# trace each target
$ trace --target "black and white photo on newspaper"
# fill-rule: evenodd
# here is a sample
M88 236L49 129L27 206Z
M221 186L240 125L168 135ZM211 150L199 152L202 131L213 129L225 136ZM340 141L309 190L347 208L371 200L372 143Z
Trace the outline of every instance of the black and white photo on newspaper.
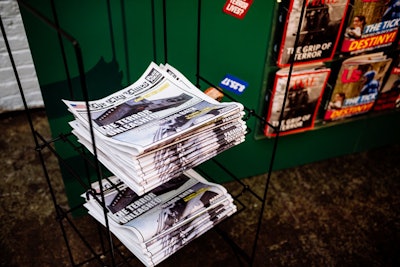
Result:
M179 174L186 169L192 168L226 150L244 141L245 123L238 121L225 124L219 127L202 132L187 139L164 148L159 149L140 158L133 158L128 154L114 148L99 140L97 153L99 161L111 171L129 185L137 192L146 192ZM86 139L81 136L78 140L91 151L91 143Z
M227 217L233 214L236 210L233 200L225 188L220 185L208 182L193 170L188 170L185 174L178 177L142 196L136 194L125 185L112 179L115 185L111 187L108 181L103 182L104 187L108 188L105 192L105 204L110 212L107 213L110 219L110 229L146 266L153 266L161 261ZM90 194L85 205L91 215L104 224L104 216L102 212L102 207ZM93 186L94 190L98 191L97 181Z
M121 179L138 194L144 194L180 174L185 170L194 167L232 147L244 142L246 131L246 125L242 118L244 117L243 106L238 102L220 103L209 97L194 86L178 71L168 64L160 67L152 62L146 71L139 80L130 86L102 99L89 102L91 119L96 140L96 151L100 162L110 171ZM64 101L74 115L75 120L70 122L72 132L78 139L90 152L94 154L91 133L89 127L87 109L85 102Z
M166 143L179 136L221 119L236 112L242 112L243 106L238 102L221 103L216 101L205 94L195 87L191 88L184 87L181 82L175 79L154 63L151 63L141 78L131 85L109 96L99 100L89 101L90 113L96 136L115 144L132 148L132 155L137 155L150 150L155 146ZM86 104L82 101L73 101L63 100L79 122L88 127L88 117Z

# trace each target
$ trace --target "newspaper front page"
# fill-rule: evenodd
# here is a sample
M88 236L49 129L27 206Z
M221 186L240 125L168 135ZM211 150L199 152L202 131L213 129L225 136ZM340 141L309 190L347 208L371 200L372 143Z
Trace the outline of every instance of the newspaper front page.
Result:
M137 81L128 87L101 99L87 102L63 100L75 118L70 124L72 132L85 147L92 153L96 150L100 162L115 175L121 179L138 194L143 194L155 188L165 182L179 175L184 171L194 167L232 147L245 141L246 125L242 119L244 115L242 104L234 102L226 103L220 103L206 95L198 89L177 70L168 64L159 66L152 62L147 69ZM90 115L97 148L93 147L88 113Z
M221 221L235 212L236 208L231 197L224 187L207 181L193 170L188 170L182 175L172 180L142 196L136 194L120 180L115 177L103 182L105 202L110 220L110 229L147 267L158 263ZM92 194L83 194L87 201L85 205L91 215L104 224L104 217L102 207ZM93 184L93 191L99 192L98 182Z
M154 63L151 63L141 78L128 87L99 100L89 101L89 109L96 136L116 145L132 148L131 155L138 155L164 145L179 136L208 124L211 124L229 115L243 110L243 106L239 103L234 102L226 103L220 103L209 97L196 88L182 87L182 82L175 79ZM73 101L63 100L78 121L88 127L88 115L86 103L82 101Z

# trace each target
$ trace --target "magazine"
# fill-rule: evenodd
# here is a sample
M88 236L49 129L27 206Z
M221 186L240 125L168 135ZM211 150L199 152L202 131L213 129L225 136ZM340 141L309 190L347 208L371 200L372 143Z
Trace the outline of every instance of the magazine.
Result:
M196 237L203 233L222 220L236 211L236 207L231 197L223 186L208 182L193 170L188 170L182 175L170 181L142 196L136 194L120 180L116 176L102 181L104 191L105 205L108 211L107 215L110 219L110 229L146 266L152 266L164 259ZM102 206L94 194L90 192L82 195L87 201L85 205L91 215L104 224L104 215ZM92 187L95 192L99 192L99 186L96 181Z
M367 113L371 110L374 104L382 85L383 80L390 65L393 60L382 53L373 53L349 58L343 61L330 100L327 105L324 120L328 121L346 118Z
M375 1L365 0L354 0L344 33L344 37L341 48L341 52L347 54L355 54L368 51L372 51L390 46L395 43L399 27L400 15L399 10L400 0L379 0Z
M393 109L400 108L400 55L397 59L397 63L391 67L390 74L381 91L378 96L378 98L374 106L374 111L378 111L389 110Z
M264 132L267 137L275 137L279 129L280 135L285 135L308 130L313 128L319 105L330 73L330 69L326 68L322 65L305 65L293 68L290 78L288 68L282 69L276 72L272 93L269 98L268 109L266 119L267 123L265 127ZM283 105L286 96L285 106ZM279 121L282 115L282 119L279 123ZM288 91L286 94L286 88Z
M323 1L311 0L304 3L304 0L290 0L289 11L282 11L286 16L286 20L284 28L283 35L278 37L281 42L278 57L277 65L282 68L288 66L293 61L295 65L330 60L333 58L340 36L341 30L345 21L345 16L349 2L349 0ZM301 23L297 46L295 46L299 23ZM306 5L302 16L302 9L304 4Z

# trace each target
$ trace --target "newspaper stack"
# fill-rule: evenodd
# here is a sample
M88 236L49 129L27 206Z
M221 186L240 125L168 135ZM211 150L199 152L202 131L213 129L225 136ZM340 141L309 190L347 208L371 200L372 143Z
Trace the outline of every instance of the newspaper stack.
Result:
M193 170L187 170L182 174L140 197L115 176L103 181L104 196L110 230L131 252L147 266L152 266L156 265L227 217L233 214L237 209L233 202L232 198L223 186L209 182ZM81 196L86 198L85 206L93 217L103 224L105 224L104 212L100 202L95 199L100 197L89 193ZM93 186L93 192L100 192L97 181Z
M96 149L99 161L139 195L146 193L167 181L181 174L184 170L192 168L226 150L243 142L246 129L245 123L242 119L244 113L242 104L234 102L226 103L221 103L211 98L198 89L178 71L168 64L159 66L152 62L142 76L132 85L102 99L89 102L89 107L83 101L71 101L63 100L76 119L70 123L79 142L93 153L93 147L89 124L88 108L95 139Z

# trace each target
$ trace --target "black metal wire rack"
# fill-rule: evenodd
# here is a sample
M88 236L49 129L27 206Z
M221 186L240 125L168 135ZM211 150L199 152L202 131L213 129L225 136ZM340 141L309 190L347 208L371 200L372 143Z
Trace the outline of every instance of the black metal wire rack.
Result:
M49 174L43 154L43 150L50 150L64 167L79 183L85 191L90 190L90 172L94 170L101 189L103 189L101 181L104 176L104 170L97 158L96 141L94 137L93 128L89 119L93 150L93 155L89 154L81 145L77 145L71 133L62 134L51 140L47 140L35 129L13 57L7 38L3 23L0 19L2 33L4 37L6 46L16 78L25 109L31 131L34 138L35 146L52 199L57 220L60 226L69 255L72 266L82 266L89 262L97 263L101 266L131 266L131 256L123 252L123 245L115 239L110 231L105 205L103 205L105 223L105 227L98 224L96 228L99 234L99 244L100 250L96 249L86 239L85 234L80 231L71 218L71 213L82 206L65 209L59 203L53 189L52 180ZM269 171L265 174L263 194L259 195L249 186L240 179L225 166L215 159L210 160L233 179L240 189L238 194L233 197L240 208L238 212L246 212L246 208L240 198L245 194L250 194L261 204L259 210L255 233L250 254L244 250L222 229L216 226L215 230L223 237L236 253L240 266L253 266L259 246L259 237L263 224L263 214L266 207L268 189L275 158L275 154L278 148L280 123L276 128L277 135L273 142L272 159L269 163ZM79 72L81 90L84 101L89 102L88 90L85 79L85 71L82 51L78 40L65 31L59 26L57 14L54 5L54 1L50 1L53 14L53 21L47 18L26 2L18 0L20 7L25 9L58 33L61 54L64 60L67 80L69 81L70 95L73 100L75 94L71 88L70 76L68 70L64 44L64 39L73 47ZM71 164L67 162L59 152L54 148L54 144L60 142L67 144L81 157L86 167L87 173L78 173ZM197 13L198 11L197 33L196 86L200 87L201 82L216 88L218 87L201 75L201 59L201 24L202 0L198 0ZM84 260L77 262L73 254L66 230L67 226L77 234L87 248L91 252L91 256ZM166 0L163 0L163 35L164 53L165 61L168 62L167 31L166 22L167 24ZM245 106L246 115L245 119L254 118L261 124L265 123L264 116L256 113L255 109ZM207 179L212 179L212 175L201 169L199 170ZM100 203L104 203L104 194L100 193L96 198ZM152 12L154 24L154 11L155 1L152 0ZM293 62L289 71L289 78L292 71ZM154 48L154 59L158 57ZM287 83L286 94L287 94L290 77ZM230 96L226 95L230 100L237 101ZM305 11L304 3L301 15ZM153 38L156 31L153 27ZM115 44L112 48L115 55ZM286 95L282 106L285 106ZM152 47L156 47L155 42ZM298 32L301 30L299 25ZM107 1L109 7L110 1Z

